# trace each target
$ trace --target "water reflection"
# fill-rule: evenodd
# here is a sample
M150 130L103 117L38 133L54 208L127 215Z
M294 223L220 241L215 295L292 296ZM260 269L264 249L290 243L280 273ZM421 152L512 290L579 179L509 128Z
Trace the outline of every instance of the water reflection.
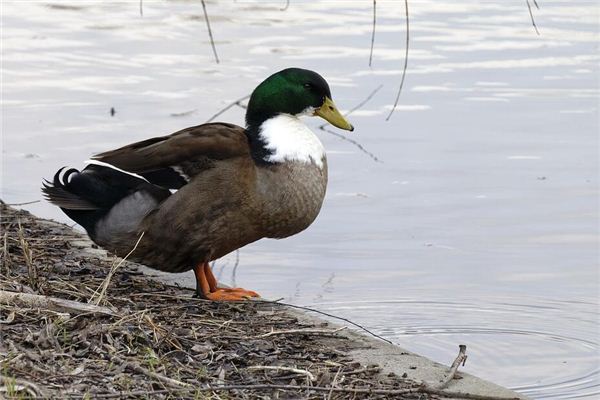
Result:
M319 70L331 82L337 105L347 109L361 102L381 83L383 87L365 107L353 113L354 138L383 162L375 162L349 143L321 132L330 164L330 186L321 216L307 232L284 241L265 240L241 250L236 282L273 298L283 297L298 304L313 305L359 322L405 347L446 363L453 359L457 343L469 344L468 371L538 398L595 398L598 394L598 148L598 9L593 2L567 3L543 2L535 13L541 35L534 34L524 2L413 1L410 60L405 90L391 123L384 122L384 113L391 107L403 63L403 9L398 2L380 2L373 68L368 68L371 22L370 1L294 2L282 13L283 2L208 2L221 64L215 65L198 3L185 1L144 2L144 17L140 17L137 3L3 1L2 59L2 198L11 203L39 199L40 180L64 165L78 166L93 153L203 122L229 103L245 95L270 72L292 65ZM64 214L44 202L27 206L33 213L65 221ZM231 280L235 253L216 263L224 281ZM227 122L243 123L243 109L234 107L220 117ZM167 277L191 285L190 274Z
M368 315L365 322L377 333L399 344L423 354L438 358L442 353L448 363L453 359L457 344L467 344L470 356L466 371L494 380L500 367L516 383L511 388L534 398L555 399L593 397L600 395L600 367L585 361L591 354L599 354L600 344L597 335L597 305L593 303L550 301L546 299L522 297L523 304L474 299L469 302L409 299L380 301L347 301L336 303L316 303L317 308L330 313L345 315L348 309L357 314ZM568 321L569 325L556 329L555 320ZM573 322L579 326L576 332L571 329ZM527 365L523 365L522 359L530 360Z

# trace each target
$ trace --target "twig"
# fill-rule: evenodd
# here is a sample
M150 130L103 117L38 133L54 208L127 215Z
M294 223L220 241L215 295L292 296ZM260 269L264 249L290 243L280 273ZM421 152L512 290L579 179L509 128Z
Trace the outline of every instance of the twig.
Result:
M372 153L365 149L361 144L356 141L338 133L325 128L329 123L325 123L317 127L321 130L337 137L354 145L361 151L366 154L376 162L382 162L379 158ZM351 114L355 111L361 108L372 99L377 92L383 88L382 84L375 89L362 101L347 112L343 115L347 116Z
M466 352L466 345L461 344L459 347L459 351L458 355L452 364L447 374L442 381L437 384L433 384L427 385L429 389L439 390L443 389L448 386L449 383L453 380L460 365L464 365L466 361L467 357Z
M350 320L346 318L337 316L326 312L303 306L294 305L287 303L264 300L259 299L254 300L254 302L266 303L271 304L275 304L303 310L313 312L346 322L381 340L393 345L393 342L378 335L369 330L363 326Z
M533 26L538 36L540 35L540 33L537 27L534 16L532 10L529 0L526 0L527 5L531 20ZM539 9L539 7L536 1L534 0L535 7Z
M8 378L7 385L0 384L0 399L18 388L17 396L35 397L10 378L23 378L36 384L47 393L45 398L87 398L91 389L95 398L152 398L165 397L190 398L272 398L278 394L282 397L329 398L385 398L428 397L429 392L445 396L460 387L453 380L446 390L437 390L432 387L445 379L451 367L445 367L428 388L413 379L390 378L380 382L373 374L377 367L353 366L351 353L336 350L355 334L345 331L331 335L334 339L319 340L320 336L310 336L307 329L332 330L340 326L324 326L304 320L290 309L269 304L223 304L189 298L187 290L148 279L131 270L131 276L125 276L125 262L114 275L101 303L115 303L114 317L70 311L71 319L50 310L1 304L0 329L4 335L5 358L0 374ZM47 285L53 297L76 300L88 306L99 307L85 302L107 277L87 274L88 268L111 270L117 262L106 258L91 259L73 246L67 246L73 233L63 226L36 220L24 212L2 207L2 228L7 227L12 279L0 275L0 288L7 291L33 293L29 288L24 256L19 248L17 219L21 217L25 236L34 255L41 279L48 277ZM318 380L312 383L305 375L288 372L245 370L246 366L285 366L311 372ZM74 379L89 381L94 388L84 385L64 394L64 385ZM96 362L100 368L84 368L82 358ZM254 337L275 331L283 332L260 340ZM57 369L53 363L56 353L61 356L61 368ZM43 244L31 238L47 238L53 242ZM63 244L53 241L65 231ZM52 271L41 265L61 265ZM140 242L130 261L145 244ZM102 385L103 379L112 381L109 388ZM459 393L459 397L482 398ZM300 334L282 333L296 329ZM270 362L273 355L280 361ZM124 278L115 284L122 272ZM75 272L70 266L80 266Z
M364 99L344 114L346 117L350 115L355 111L361 108L371 100L378 91L382 89L384 85L382 84L381 84L376 88ZM328 123L326 122L317 128L322 129L328 125Z
M379 366L375 366L373 367L364 367L357 369L353 371L345 372L344 375L346 376L363 373L366 372L377 372L381 371L381 368Z
M192 385L170 378L155 372L149 370L134 362L128 361L119 357L119 356L113 353L110 357L111 361L115 361L120 364L132 370L143 374L149 377L157 380L167 385L172 387L185 388L192 388ZM109 351L111 350L105 343L104 347Z
M335 136L356 146L359 150L367 155L376 162L382 163L382 161L376 156L372 153L365 149L361 144L354 140L349 138L348 137L336 132L332 131L328 129L322 129L323 131Z
M346 329L346 327L341 327L336 329L331 330L327 329L296 329L275 331L273 330L270 332L260 335L259 335L254 338L265 338L276 335L300 334L318 335L323 334L333 334L342 330Z
M45 397L44 392L37 385L32 382L27 381L23 379L19 379L15 378L7 377L0 375L0 384L6 387L10 386L13 392L22 391L26 391L33 398L41 397ZM12 398L23 398L19 395L13 397L15 393L7 393ZM5 391L3 387L0 387L0 399L1 397L1 393Z
M373 20L372 29L371 42L369 60L369 67L373 66L372 65L372 58L373 54L375 37L376 27L376 0L373 0Z
M219 60L216 49L210 24L210 23L208 15L206 8L205 0L201 0L202 8L203 6L203 11L207 27L211 45L214 55L216 63L219 64Z
M36 201L32 201L20 203L5 203L6 206L19 206L33 204L41 202L41 200L34 200Z
M335 136L356 146L361 151L366 154L376 162L383 162L378 157L364 148L361 144L356 141L338 133L324 128L329 124L325 123L317 127L321 130ZM205 123L209 123L234 106L238 106L242 108L247 108L240 102L250 97L250 95L246 95L232 102L208 119ZM370 93L367 97L345 114L347 116L360 108L373 98L376 93L384 86L380 85ZM234 272L237 265L238 260L236 260L236 266L234 266Z
M173 326L168 330L156 325L150 316L146 314L142 314L144 318L152 328L154 333L155 342L159 345L164 341L167 341L173 347L180 351L183 350L176 337L173 337L172 332L174 328ZM158 341L157 330L161 337Z
M8 251L8 231L6 231L3 237L2 258L2 260L0 264L0 273L5 273L7 277L10 275L10 255Z
M408 0L404 0L405 7L406 29L405 54L403 70L400 85L396 97L394 104L390 112L386 118L386 121L389 121L398 104L404 83L408 64L409 42L409 37L410 33L409 26L409 13Z
M0 304L7 305L14 304L23 307L48 309L53 311L64 312L101 314L113 316L117 314L109 308L70 300L41 295L0 290Z
M339 367L337 371L331 384L331 389L328 394L327 399L327 400L331 400L331 398L333 394L333 388L335 388L337 381L339 375L342 369L342 367Z
M197 109L193 109L193 110L186 111L178 113L171 113L170 116L175 117L181 117L190 115L198 111Z
M139 8L140 16L143 17L143 0L140 0L139 3Z
M290 0L286 0L286 3L284 7L279 10L281 11L286 11L288 8L290 4Z
M225 107L219 111L207 120L206 123L212 122L213 120L231 108L236 105L242 107L241 102L242 101L250 97L250 95L246 95L236 100Z
M467 393L442 390L430 390L419 387L403 389L352 388L299 385L271 384L240 384L238 385L196 387L185 389L171 389L148 391L137 391L103 394L94 394L94 398L116 398L142 396L147 396L152 394L181 393L196 391L200 392L213 391L256 390L289 390L297 392L304 391L329 392L362 394L403 395L407 394L424 393L436 394L444 397L480 400L519 400L519 397L510 397L479 395ZM76 395L72 397L83 398L83 395Z
M290 367L278 366L251 366L246 368L249 370L267 370L284 371L299 374L306 376L309 380L314 382L316 379L312 373L306 370L299 369Z
M24 231L19 218L18 223L18 234L19 240L27 268L29 281L30 286L35 290L40 290L39 280L38 275L37 267L33 263L32 256L32 252L24 236Z
M459 353L454 361L451 366L451 372L454 374L460 365L464 366L466 362L468 356L466 354L466 350L467 346L463 344L459 345Z
M145 232L142 232L140 236L131 251L123 258L116 264L113 264L102 284L98 287L92 295L88 302L89 303L94 303L97 305L99 305L106 292L107 289L113 276L116 271L127 259L136 249L143 237ZM101 292L98 294L98 290ZM96 297L97 294L99 295Z

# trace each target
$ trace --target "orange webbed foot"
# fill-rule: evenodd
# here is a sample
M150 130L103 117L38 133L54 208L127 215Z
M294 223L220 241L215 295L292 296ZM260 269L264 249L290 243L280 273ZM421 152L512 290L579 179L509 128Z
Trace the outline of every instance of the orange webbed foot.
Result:
M222 290L226 292L232 292L239 293L244 296L249 297L261 297L258 293L254 291L241 288L219 288L216 290Z
M194 268L197 286L196 291L196 296L204 299L216 301L240 301L247 300L254 297L260 297L257 292L240 288L223 288L217 287L217 281L212 272L208 263L202 263Z
M217 301L242 301L247 300L253 297L260 297L256 292L239 288L217 288L216 290L205 294L206 298L210 300Z

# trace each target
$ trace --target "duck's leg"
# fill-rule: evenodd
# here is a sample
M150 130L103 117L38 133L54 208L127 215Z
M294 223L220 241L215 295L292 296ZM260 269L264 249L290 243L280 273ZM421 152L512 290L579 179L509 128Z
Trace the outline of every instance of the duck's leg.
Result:
M221 291L228 292L234 292L240 294L244 297L260 297L259 294L253 291L240 288L218 288L217 281L213 274L209 263L204 263L205 276L206 276L209 287L211 292Z
M250 297L259 297L259 295L255 292L239 288L221 288L217 287L217 282L208 263L199 263L194 269L196 280L196 296L204 299L216 301L236 301L245 300Z

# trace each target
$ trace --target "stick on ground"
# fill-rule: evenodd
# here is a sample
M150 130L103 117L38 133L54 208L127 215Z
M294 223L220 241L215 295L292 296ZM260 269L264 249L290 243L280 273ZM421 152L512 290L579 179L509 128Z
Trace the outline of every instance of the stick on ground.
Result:
M151 371L134 362L128 361L120 357L115 354L111 354L111 360L116 362L132 370L143 374L151 378L159 381L168 386L172 387L181 388L191 388L192 385L167 377L156 372ZM105 344L105 348L109 348Z
M291 367L277 366L251 366L246 368L249 370L267 370L282 371L289 372L306 376L310 381L315 381L316 379L314 375L309 371Z
M109 308L70 300L46 296L33 294L12 292L3 290L0 290L0 304L5 305L17 305L23 307L44 309L61 312L66 312L78 314L84 313L109 315L113 316L117 314Z
M342 330L346 329L346 327L341 327L336 329L296 329L276 331L273 330L270 332L257 336L257 338L265 338L276 335L287 335L296 334L319 335L327 335L336 333Z
M447 375L446 375L442 381L437 384L428 385L430 389L441 390L448 386L451 381L455 378L457 371L460 365L464 365L466 361L467 357L466 352L466 345L461 344L459 347L459 353L458 355L452 364Z
M142 232L140 236L131 251L122 259L117 263L112 266L105 279L99 288L96 289L96 290L88 302L93 304L99 305L103 298L109 285L113 275L118 269L136 249L143 237L145 232Z

